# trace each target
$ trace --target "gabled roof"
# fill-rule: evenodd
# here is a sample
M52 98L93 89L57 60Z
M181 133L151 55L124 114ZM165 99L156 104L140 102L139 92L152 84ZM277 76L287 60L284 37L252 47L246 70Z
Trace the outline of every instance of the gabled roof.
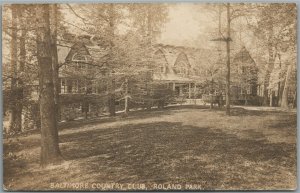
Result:
M71 47L67 45L59 45L57 46L58 58L58 63L61 64L65 63L66 58L71 49Z
M217 57L213 57L214 53L212 50L205 49L201 49L186 47L157 44L158 45L154 45L154 51L161 50L166 58L167 64L167 69L168 69L166 74L156 75L155 79L160 80L169 80L188 81L192 81L191 77L194 76L194 78L199 75L200 69L204 66L211 62L210 60ZM70 43L61 43L58 47L58 55L60 63L64 63L67 61L71 61L73 56L77 53L79 53L82 55L88 55L92 57L94 64L98 64L102 66L107 60L108 55L108 51L105 47L103 48L96 44L92 44L86 45L84 42L80 41L72 44ZM176 61L181 54L184 54L186 57L190 67L190 75L187 77L182 77L174 72L174 65Z
M246 48L246 47L243 46L239 52L234 56L233 63L235 65L240 64L250 66L256 66L256 64L252 57L251 56L249 52Z
M175 46L159 44L154 45L154 47L157 51L158 49L162 50L165 55L165 56L170 67L173 67L175 63L178 56L182 53L186 55L192 69L197 68L202 65L206 65L207 64L209 59L214 58L212 55L214 54L212 50L195 48L179 46Z
M74 54L79 53L82 55L88 55L92 57L93 61L93 63L102 63L107 60L106 59L105 56L107 56L107 50L97 45L90 45L88 46L82 42L75 42L77 43L73 43L73 45L70 43L62 43L58 45L58 59L59 63L64 63L67 61L71 61Z
M90 57L90 54L87 48L84 43L80 42L76 42L71 48L69 53L68 54L65 59L67 61L72 61L73 57L75 54L84 55L89 55Z

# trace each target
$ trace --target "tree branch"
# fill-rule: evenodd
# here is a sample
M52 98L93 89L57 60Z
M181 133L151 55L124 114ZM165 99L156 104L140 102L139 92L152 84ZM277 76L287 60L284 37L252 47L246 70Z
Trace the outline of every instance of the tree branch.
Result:
M77 28L85 32L90 33L90 32L73 24L66 21L62 21L64 20L61 21L67 24L72 25L72 26Z
M89 21L85 18L81 16L77 13L76 12L72 7L70 4L66 4L70 9L73 13L73 14L82 20L85 25L89 24L90 25L94 25L92 24L86 21Z

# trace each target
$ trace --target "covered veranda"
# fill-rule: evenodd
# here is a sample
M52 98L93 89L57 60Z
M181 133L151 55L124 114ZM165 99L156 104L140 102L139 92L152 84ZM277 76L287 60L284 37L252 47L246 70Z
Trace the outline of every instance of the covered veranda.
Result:
M194 79L193 79L186 77L182 77L175 74L161 74L157 75L154 75L154 80L163 83L167 84L169 88L172 88L176 97L184 97L188 99L193 99L198 98L198 88L196 87L200 84Z

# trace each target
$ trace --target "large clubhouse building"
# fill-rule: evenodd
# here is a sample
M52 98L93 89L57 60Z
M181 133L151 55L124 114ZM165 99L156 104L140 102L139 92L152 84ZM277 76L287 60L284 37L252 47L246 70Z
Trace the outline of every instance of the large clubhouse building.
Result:
M72 41L72 43L60 43L58 47L58 57L61 68L59 74L61 103L65 104L62 113L69 117L75 109L81 109L81 113L84 106L88 105L85 109L89 112L94 111L98 114L106 111L106 98L109 92L105 77L108 77L108 69L106 65L107 55L107 49L101 45L93 44L92 37L84 36L77 41ZM151 72L152 81L164 84L173 91L175 97L189 99L202 99L203 95L214 94L218 92L224 93L224 86L218 88L207 86L207 82L211 82L211 78L209 72L209 65L214 62L218 61L217 57L212 50L157 44L153 46L152 59L155 67ZM254 61L245 47L242 47L239 52L235 54L232 64L232 77L245 77L241 79L236 78L231 87L233 100L245 101L249 96L257 96L257 74L258 70ZM87 104L83 104L87 98L96 101L100 105ZM251 73L251 78L247 77Z

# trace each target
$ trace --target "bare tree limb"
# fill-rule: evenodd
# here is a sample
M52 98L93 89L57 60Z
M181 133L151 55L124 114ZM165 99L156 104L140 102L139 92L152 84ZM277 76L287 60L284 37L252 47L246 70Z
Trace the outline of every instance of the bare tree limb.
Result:
M87 25L87 24L92 25L94 24L89 23L87 19L81 16L77 13L76 12L70 4L66 4L70 9L73 13L73 14L79 18L83 21L83 23Z

